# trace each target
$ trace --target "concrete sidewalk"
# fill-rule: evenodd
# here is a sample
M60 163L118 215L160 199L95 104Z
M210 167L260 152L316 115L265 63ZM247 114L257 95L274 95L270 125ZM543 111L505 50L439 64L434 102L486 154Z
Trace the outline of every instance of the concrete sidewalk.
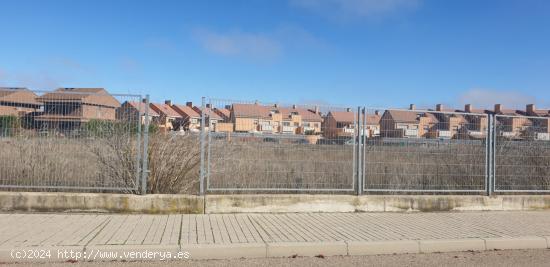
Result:
M318 213L187 215L125 215L103 214L0 214L0 262L91 260L202 259L303 256L360 255L404 253L418 253L504 249L550 248L550 212L470 212L466 213ZM73 252L72 257L66 252Z

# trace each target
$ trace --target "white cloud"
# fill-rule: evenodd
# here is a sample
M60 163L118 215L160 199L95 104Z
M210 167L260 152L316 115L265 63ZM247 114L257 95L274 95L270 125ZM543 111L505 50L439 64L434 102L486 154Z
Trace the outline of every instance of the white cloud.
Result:
M490 108L494 107L494 104L502 104L506 108L511 108L524 109L526 104L536 103L536 98L532 96L516 91L512 91L485 89L472 89L467 91L460 95L458 100L462 104L471 104L475 106L481 108Z
M302 8L333 19L344 20L359 18L366 18L377 19L404 10L411 10L417 8L419 5L421 0L290 0L291 6Z
M226 32L216 32L202 28L194 30L193 35L202 46L207 50L213 53L226 56L242 57L255 60L270 60L278 58L282 53L282 45L274 37L267 34L236 31Z

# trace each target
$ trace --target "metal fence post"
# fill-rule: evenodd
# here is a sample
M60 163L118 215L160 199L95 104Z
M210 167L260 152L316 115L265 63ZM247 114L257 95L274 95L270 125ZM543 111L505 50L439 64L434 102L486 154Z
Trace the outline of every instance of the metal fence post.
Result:
M497 119L496 115L489 115L491 123L491 132L490 161L490 167L489 188L489 196L493 195L494 193L496 176L495 178L496 166L496 152L497 130Z
M206 129L205 124L206 124L205 103L205 97L202 97L201 111L201 119L200 140L200 172L199 191L200 195L204 195L204 188L205 168L205 134Z
M356 174L357 194L360 195L362 194L362 182L361 184L362 162L361 163L362 156L361 141L363 133L362 134L363 129L362 122L362 117L363 117L361 113L362 112L361 107L357 107L357 126L356 131L357 133L354 138L358 139L355 143L356 145L355 149L357 150L356 157L357 164L356 165Z
M493 194L494 176L494 158L495 152L494 148L495 140L495 123L494 119L496 119L491 115L487 115L488 119L487 148L487 183L486 181L487 187L487 195L490 196Z
M149 127L149 110L150 96L146 94L145 101L145 118L144 127L143 134L144 132L143 143L143 152L142 169L141 194L144 195L147 193L147 183L149 170L148 167L148 149Z
M361 161L362 163L361 182L361 189L360 194L364 194L365 185L366 169L366 150L367 144L366 146L367 140L367 134L366 130L367 124L367 111L366 107L363 107L363 124L364 130L363 128L362 147L362 157Z
M141 178L141 165L142 155L141 146L142 138L141 140L142 134L142 115L147 116L144 112L142 104L144 100L141 95L139 101L139 104L138 114L137 121L137 143L136 147L137 151L136 160L136 169L135 190L136 194L142 193L141 192L140 184Z

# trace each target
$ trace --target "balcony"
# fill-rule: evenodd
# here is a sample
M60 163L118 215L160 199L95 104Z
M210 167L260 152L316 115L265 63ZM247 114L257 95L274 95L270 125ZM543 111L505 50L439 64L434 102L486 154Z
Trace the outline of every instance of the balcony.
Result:
M504 132L500 132L500 134L501 136L509 138L517 136L516 135L516 133L515 132L503 131Z
M297 127L291 126L282 126L281 131L282 129L282 133L294 133L296 128Z
M347 128L342 128L342 132L345 133L351 134L355 133L355 129L353 128L349 128L345 127Z
M535 139L538 140L545 141L549 141L550 139L550 133L536 133Z
M452 138L452 133L451 131L439 130L438 133L438 137L441 138Z
M418 137L419 135L418 129L405 129L404 132L404 136L407 137Z
M266 131L272 132L273 131L273 127L272 125L264 124L263 125L259 125L260 130L259 128L259 130L263 132Z

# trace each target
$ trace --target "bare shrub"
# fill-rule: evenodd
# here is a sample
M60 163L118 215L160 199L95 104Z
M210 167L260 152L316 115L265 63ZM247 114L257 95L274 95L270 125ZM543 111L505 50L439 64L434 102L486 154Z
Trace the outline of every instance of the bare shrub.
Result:
M148 193L197 193L199 184L200 145L198 136L192 135L181 135L163 134L159 133L150 136L148 152L149 160L149 170Z

